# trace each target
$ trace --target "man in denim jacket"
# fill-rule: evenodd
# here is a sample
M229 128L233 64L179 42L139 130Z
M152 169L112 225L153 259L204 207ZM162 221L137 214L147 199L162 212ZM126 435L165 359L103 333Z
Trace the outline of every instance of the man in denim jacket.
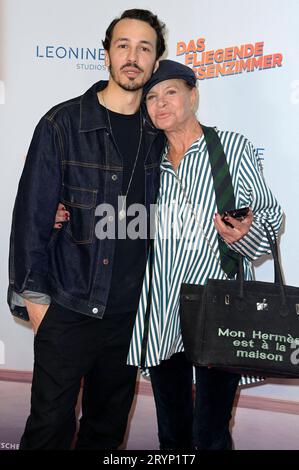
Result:
M10 253L10 280L8 300L13 314L31 321L35 334L31 411L20 445L21 449L69 449L76 430L75 408L82 376L84 380L81 423L76 447L80 449L115 449L122 443L135 388L136 367L126 366L126 359L145 269L148 245L147 237L133 239L118 236L120 223L129 224L130 218L126 216L126 208L133 204L141 204L147 208L153 203L159 182L159 160L164 139L163 135L148 124L140 109L142 87L150 77L165 49L163 26L149 10L126 10L108 26L104 43L110 72L109 82L97 82L83 95L55 106L40 121L35 130L19 185L13 216ZM108 234L111 225L117 228L113 236L96 235L96 215L104 215L103 206L114 209L105 219ZM63 202L71 216L60 231L52 229L59 200Z

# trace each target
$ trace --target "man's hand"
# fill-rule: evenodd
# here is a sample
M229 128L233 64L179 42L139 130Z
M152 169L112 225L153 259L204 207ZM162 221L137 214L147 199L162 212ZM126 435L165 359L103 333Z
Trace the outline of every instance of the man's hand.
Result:
M49 307L49 305L41 304L37 304L33 303L28 300L24 299L25 304L28 312L29 318L33 328L34 334L36 334L41 323Z
M62 226L63 225L59 222L64 222L68 221L70 217L70 213L68 212L63 204L59 203L56 214L55 219L55 223L54 228L59 228L59 230Z
M215 227L217 231L225 242L230 244L236 242L245 236L248 232L252 223L253 219L253 212L249 209L248 215L241 221L238 220L229 216L225 217L225 220L230 223L232 227L228 226L221 220L221 216L219 214L215 214L214 223Z

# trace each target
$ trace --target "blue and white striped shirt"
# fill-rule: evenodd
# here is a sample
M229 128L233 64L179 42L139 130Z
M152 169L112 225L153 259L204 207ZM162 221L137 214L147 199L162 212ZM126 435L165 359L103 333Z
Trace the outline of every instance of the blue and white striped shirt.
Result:
M191 145L175 171L167 158L167 147L165 150L161 165L161 178L156 211L156 232L154 246L151 311L145 365L147 367L158 365L163 360L169 359L176 352L183 351L179 317L179 296L181 283L205 284L208 278L225 279L225 274L221 268L219 254L217 232L214 226L213 217L217 210L213 181L206 143L203 135ZM252 279L251 261L270 251L266 236L261 226L265 220L271 223L275 231L279 230L282 218L281 208L265 183L258 158L251 143L242 135L227 131L217 131L223 146L232 179L237 207L250 206L254 214L254 219L249 232L243 239L231 245L234 250L244 255L244 269L245 279ZM128 364L140 366L141 346L144 330L144 317L146 312L149 280L149 262L148 262L139 306L128 356Z

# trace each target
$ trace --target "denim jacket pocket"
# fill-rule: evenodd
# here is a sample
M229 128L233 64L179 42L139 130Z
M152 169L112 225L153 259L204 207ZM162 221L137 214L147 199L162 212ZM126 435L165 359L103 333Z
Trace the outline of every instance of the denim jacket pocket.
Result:
M73 241L78 244L83 244L92 243L94 234L95 211L97 196L97 190L86 189L70 186L64 184L63 188L61 201L63 202L66 208L70 213L70 219L65 230L66 233L71 236Z

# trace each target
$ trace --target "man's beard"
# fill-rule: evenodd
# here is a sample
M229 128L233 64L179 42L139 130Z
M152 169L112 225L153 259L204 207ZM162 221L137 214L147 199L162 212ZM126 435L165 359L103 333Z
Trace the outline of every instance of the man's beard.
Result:
M137 80L136 79L132 77L132 79L128 78L129 82L123 83L119 80L116 77L112 66L110 63L109 70L110 74L114 81L123 89L127 91L136 91L143 88L144 85L150 77L146 80L142 80L141 82L137 83L133 80ZM125 67L128 66L135 67L139 70L143 72L143 69L134 64L129 63L125 65L124 65L121 70ZM150 75L151 76L154 70L154 64L153 67L152 71Z

